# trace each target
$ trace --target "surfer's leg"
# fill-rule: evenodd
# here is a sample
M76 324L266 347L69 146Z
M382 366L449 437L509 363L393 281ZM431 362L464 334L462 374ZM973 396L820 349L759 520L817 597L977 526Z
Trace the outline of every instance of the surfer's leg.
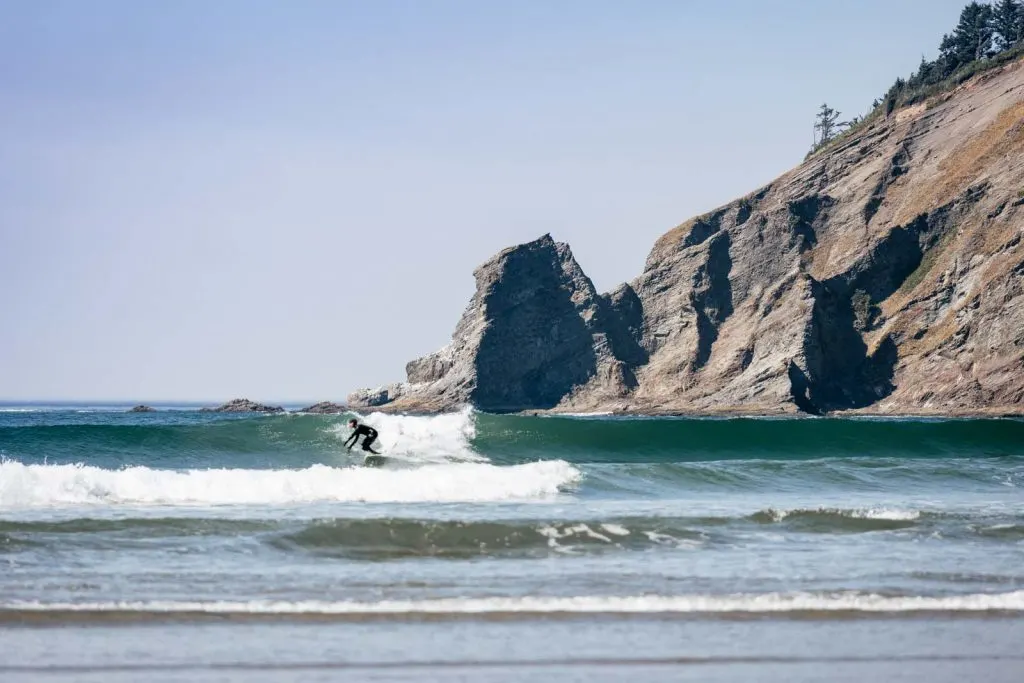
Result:
M371 448L371 444L375 441L377 437L375 434L365 436L363 442L362 447L364 451L368 451L376 455L380 454L379 452L375 451Z

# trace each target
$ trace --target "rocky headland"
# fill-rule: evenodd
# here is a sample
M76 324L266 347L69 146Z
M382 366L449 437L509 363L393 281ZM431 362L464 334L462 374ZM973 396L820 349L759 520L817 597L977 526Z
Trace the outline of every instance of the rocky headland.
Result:
M877 414L1024 414L1024 66L1018 60L975 77L952 90L875 119L766 186L670 230L655 242L641 275L608 293L598 293L567 246L548 236L502 251L475 270L476 290L447 347L406 364L407 383L352 393L350 405L391 411L436 412L470 404L485 411L604 411L652 414L775 414L850 411Z

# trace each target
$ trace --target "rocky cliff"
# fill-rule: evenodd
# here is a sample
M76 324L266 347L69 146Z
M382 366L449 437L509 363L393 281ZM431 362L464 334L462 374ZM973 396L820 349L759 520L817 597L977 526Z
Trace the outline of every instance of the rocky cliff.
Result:
M1024 413L1024 80L1024 64L1017 62L969 81L956 90L874 122L752 194L674 228L656 242L639 277L607 294L598 294L566 246L547 237L503 251L475 270L477 288L447 347L407 365L408 383L353 393L350 403L399 411L438 411L469 403L483 410L615 411L641 413L817 413L845 410L890 414Z

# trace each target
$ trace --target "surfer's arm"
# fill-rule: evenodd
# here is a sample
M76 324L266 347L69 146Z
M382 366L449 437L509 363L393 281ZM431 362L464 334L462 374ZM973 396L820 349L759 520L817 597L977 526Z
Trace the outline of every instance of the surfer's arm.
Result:
M353 433L344 443L344 444L350 451L353 445L354 446L357 439L358 435L357 433ZM353 442L350 446L349 441Z

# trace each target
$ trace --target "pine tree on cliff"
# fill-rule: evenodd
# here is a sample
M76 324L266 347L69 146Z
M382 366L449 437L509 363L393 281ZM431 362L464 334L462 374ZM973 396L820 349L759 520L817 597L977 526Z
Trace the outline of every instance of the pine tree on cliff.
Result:
M1018 2L1018 19L1016 35L1017 37L1017 45L1024 44L1024 2Z
M906 86L906 82L901 78L897 78L897 80L886 94L883 101L886 117L892 114L896 107L900 96Z
M826 104L822 104L820 109L816 117L816 121L814 125L815 134L814 143L815 148L820 147L834 138L846 124L838 122L840 112L830 107Z
M917 71L912 75L907 83L907 87L915 87L929 84L935 81L935 70L940 62L929 62L922 56L921 62Z
M974 1L970 3L962 10L958 24L952 35L945 35L940 48L941 56L950 71L979 59L985 58L991 50L995 31L993 25L993 10L992 6Z
M993 25L997 38L997 48L1001 51L1012 48L1021 41L1024 24L1024 11L1019 0L1001 0L993 7Z

